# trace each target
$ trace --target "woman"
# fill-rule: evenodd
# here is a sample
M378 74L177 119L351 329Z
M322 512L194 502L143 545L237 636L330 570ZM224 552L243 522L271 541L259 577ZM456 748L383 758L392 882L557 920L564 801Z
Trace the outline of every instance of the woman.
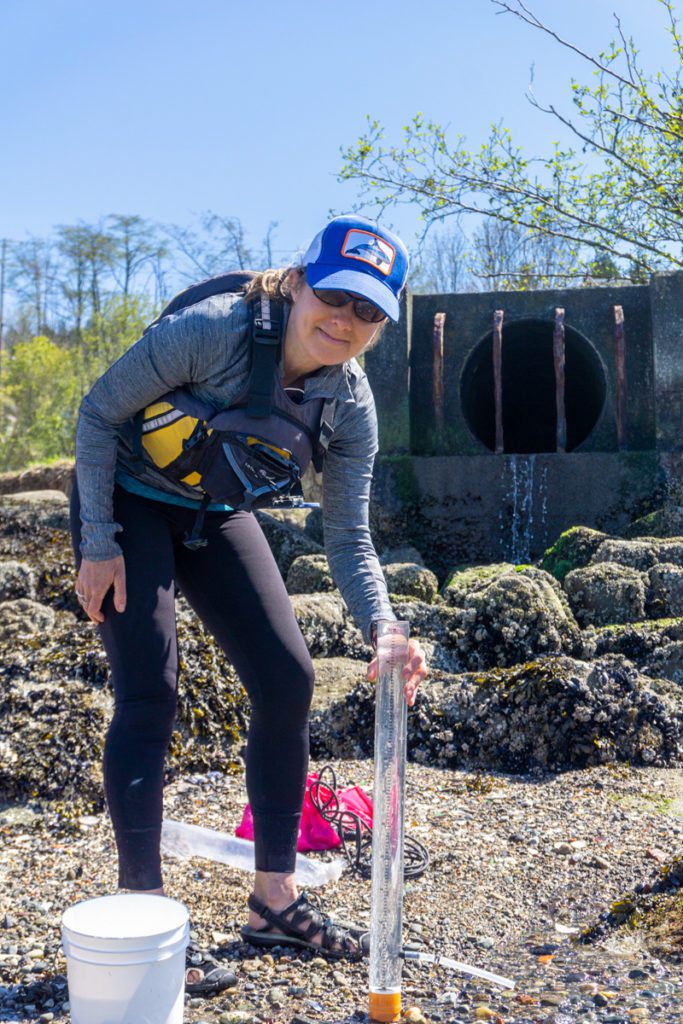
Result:
M375 408L367 379L354 359L378 338L387 317L398 320L399 298L408 271L407 251L398 237L360 217L336 217L314 239L299 268L256 275L245 295L221 293L158 321L93 387L81 404L76 443L77 486L73 503L74 544L79 565L77 593L85 613L97 624L111 665L116 707L104 748L105 791L119 853L119 886L138 892L163 893L159 852L164 757L173 727L178 669L174 605L175 583L234 664L252 703L246 762L247 789L254 819L256 872L245 939L263 946L286 941L339 956L359 956L362 944L357 933L333 925L297 894L293 870L308 758L308 714L314 681L311 661L273 556L252 513L210 503L203 523L201 546L184 544L197 522L198 491L169 477L146 456L144 462L126 441L128 428L142 409L180 386L218 410L230 407L248 386L250 367L250 299L264 294L283 299L283 344L278 368L279 382L294 402L334 401L335 416L322 467L325 544L332 573L367 642L378 619L394 618L368 528L369 489L377 441ZM411 640L404 692L410 705L426 672L423 651ZM375 680L377 667L373 658L367 676Z

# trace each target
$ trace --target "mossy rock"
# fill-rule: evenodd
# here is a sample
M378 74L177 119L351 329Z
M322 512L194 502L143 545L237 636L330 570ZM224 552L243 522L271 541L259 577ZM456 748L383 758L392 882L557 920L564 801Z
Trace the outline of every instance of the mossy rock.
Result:
M679 687L683 686L683 642L674 642L656 648L646 663L641 666L643 672L657 680L668 680ZM679 698L682 691L679 689Z
M564 653L575 654L581 651L580 631L559 583L549 574L535 567L525 567L517 571L514 566L510 571L503 571L482 582L478 589L470 589L461 613L461 634L455 646L469 669L487 669L496 666L510 666L543 655Z
M683 537L683 506L669 506L655 511L629 524L622 532L622 536L626 538L643 537L668 538Z
M678 617L683 616L683 568L675 564L661 563L651 568L648 573L648 586L646 600L646 608L648 617L656 619L664 617Z
M657 544L657 559L658 563L665 563L672 564L683 567L683 538L660 539Z
M644 619L647 578L644 574L630 567L610 562L602 562L570 571L564 579L564 588L577 621L582 626L632 622Z
M598 547L591 560L591 564L610 562L626 566L644 573L658 563L658 543L650 538L629 540L609 538Z
M622 654L641 668L659 648L675 642L683 641L683 618L663 618L665 619L622 624L611 624L593 630L593 641L592 654L598 658L606 654Z
M89 624L74 622L70 616L57 612L55 628L39 634L17 636L5 649L0 668L0 800L36 798L75 801L82 807L102 808L103 800L101 769L102 747L113 708L107 663L100 640ZM205 632L196 619L179 618L178 639L181 672L176 723L166 764L167 776L175 773L242 770L239 752L245 740L249 711L248 699L233 667L210 635Z
M601 532L585 526L575 526L562 533L552 546L546 550L541 560L540 567L561 582L570 571L587 566L600 545L607 539L607 535Z
M327 559L324 554L298 556L292 563L287 574L286 583L288 594L305 594L323 592L330 592L335 590L335 583L330 571Z
M431 604L436 599L438 592L438 580L435 574L425 567L415 563L400 563L384 565L384 574L388 589L393 595L402 595Z
M504 574L513 572L515 568L514 563L495 563L486 565L472 566L464 566L453 570L442 587L441 594L450 606L464 607L469 596L477 593L488 586L495 579Z
M632 765L680 765L683 746L683 702L658 691L624 659L612 656L591 664L563 656L540 659L510 668L454 675L434 673L420 688L415 707L408 720L408 756L416 762L446 769L463 767L523 773L538 768L556 770L624 761ZM317 718L312 734L312 744L316 757L371 757L374 728L374 691L363 683Z

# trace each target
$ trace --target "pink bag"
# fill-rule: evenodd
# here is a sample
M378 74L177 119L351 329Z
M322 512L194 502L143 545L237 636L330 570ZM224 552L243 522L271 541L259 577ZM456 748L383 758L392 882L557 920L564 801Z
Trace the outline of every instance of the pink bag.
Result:
M318 775L310 772L307 777L297 848L299 852L334 849L340 846L341 842L335 829L323 817L316 807L310 795L311 786L318 781ZM373 813L372 799L358 785L336 792L340 811L350 811L357 815L368 827L372 829ZM254 840L253 820L250 805L247 804L240 824L234 833L239 837ZM318 799L324 807L332 797L330 788L320 784L318 788Z

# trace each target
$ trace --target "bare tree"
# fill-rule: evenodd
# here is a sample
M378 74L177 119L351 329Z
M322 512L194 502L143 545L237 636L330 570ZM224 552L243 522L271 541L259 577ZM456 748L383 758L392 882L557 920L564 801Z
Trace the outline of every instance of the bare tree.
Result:
M273 258L272 241L275 230L278 226L278 221L271 221L268 226L263 242L264 265L269 268L274 266Z
M19 302L28 306L32 312L32 329L37 336L49 328L50 315L53 311L57 273L57 262L53 240L32 238L30 240L15 243L12 247L8 278Z
M553 118L562 128L570 144L556 143L546 156L528 157L514 144L509 130L495 125L484 145L473 151L438 124L418 114L406 124L402 138L395 145L386 145L382 125L371 119L368 131L347 150L341 177L359 181L367 197L381 208L410 201L419 207L427 224L464 212L518 226L534 234L564 239L573 255L573 272L580 282L595 262L595 252L609 255L631 279L663 267L683 269L683 41L675 13L675 0L650 0L663 11L672 51L672 68L645 72L636 42L627 36L616 16L616 38L597 57L565 39L536 16L524 0L490 0L499 13L517 18L558 46L580 57L590 75L588 84L571 81L571 113L552 103L541 104L530 89L529 100L534 109Z
M410 277L410 286L415 292L432 293L454 293L467 290L472 284L469 269L469 241L460 224L456 223L447 227L440 225L427 235L427 239L418 255Z
M166 230L182 256L186 258L188 265L179 272L186 278L209 277L235 269L247 269L253 262L254 256L246 241L246 232L239 218L219 215L211 212L205 212L199 219L199 228L181 227L174 225L167 226Z
M168 247L159 239L157 227L138 215L110 215L107 219L108 232L111 239L111 270L125 301L129 298L135 277L143 267L148 267L153 272L154 266L168 256Z

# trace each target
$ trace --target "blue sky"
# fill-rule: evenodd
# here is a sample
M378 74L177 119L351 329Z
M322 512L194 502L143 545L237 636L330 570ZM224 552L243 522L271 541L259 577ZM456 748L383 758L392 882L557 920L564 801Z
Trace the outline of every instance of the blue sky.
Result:
M0 197L0 236L16 240L49 234L54 225L96 220L109 213L136 213L160 222L188 223L203 210L241 217L253 244L260 242L270 221L280 222L273 245L284 257L305 246L332 210L346 211L356 198L354 185L337 182L341 146L351 143L364 129L366 113L378 117L396 138L402 124L416 112L446 123L475 146L485 139L490 122L504 121L527 152L541 152L546 141L558 137L556 123L531 109L524 97L532 62L535 66L535 91L540 100L567 103L569 76L584 73L581 63L508 15L498 15L489 0L346 0L342 3L199 0L0 0ZM620 14L625 30L639 41L645 65L656 67L672 63L663 12L655 0L528 0L528 5L558 31L590 51L600 50L614 34L613 10ZM410 243L417 222L404 210L393 219Z

